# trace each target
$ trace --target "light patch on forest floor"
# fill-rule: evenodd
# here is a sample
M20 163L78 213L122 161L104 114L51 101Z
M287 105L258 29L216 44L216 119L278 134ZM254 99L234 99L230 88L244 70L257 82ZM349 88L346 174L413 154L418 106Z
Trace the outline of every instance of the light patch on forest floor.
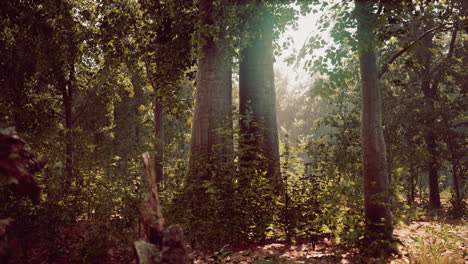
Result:
M331 243L324 242L314 246L312 243L289 244L278 242L264 245L252 246L247 249L231 253L221 259L220 260L219 255L206 256L200 255L195 255L195 264L214 263L234 263L245 264L254 263L258 264L269 263L336 263L335 258L331 251Z
M447 220L445 221L417 221L396 228L394 233L399 238L403 245L400 246L402 257L391 261L392 264L414 263L415 264L463 264L468 263L468 250L467 246L468 236L468 225L466 220ZM334 256L332 242L325 240L315 246L311 243L306 243L290 244L277 242L264 245L253 245L246 249L234 252L224 249L212 255L205 255L194 252L194 263L198 264L213 263L265 264L270 263L351 263L353 262L335 255Z
M463 264L468 263L468 249L467 245L468 237L468 221L464 220L448 220L446 221L427 221L413 222L409 224L395 229L395 235L397 235L403 244L400 248L402 254L402 258L391 261L395 264L406 263L418 263L425 264L436 263L440 264L449 263L458 263Z

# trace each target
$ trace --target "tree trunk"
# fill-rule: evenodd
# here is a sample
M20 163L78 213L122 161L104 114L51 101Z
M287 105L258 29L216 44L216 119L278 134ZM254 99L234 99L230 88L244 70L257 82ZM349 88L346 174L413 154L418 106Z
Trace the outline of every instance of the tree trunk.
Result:
M136 64L128 62L126 67L131 75L131 81L133 92L129 92L127 88L117 84L116 91L119 96L119 100L114 103L114 120L115 126L113 130L114 134L113 147L113 156L120 157L116 161L117 166L113 172L116 178L117 179L126 181L130 179L130 164L132 159L136 159L138 154L138 147L140 143L140 125L139 112L138 108L140 104L145 104L142 100L143 86L144 84L141 71Z
M26 132L25 115L24 107L26 99L26 95L24 89L25 79L25 75L24 71L21 66L21 63L18 62L13 65L10 69L9 84L11 90L12 88L14 93L13 100L13 105L14 107L13 112L13 116L15 124L15 130L20 134ZM20 57L16 55L15 51L13 57L19 61L20 61Z
M265 6L259 6L250 16L247 27L248 31L252 38L241 51L239 85L239 98L241 119L240 126L241 151L244 153L241 157L246 166L251 166L252 159L257 156L256 153L251 153L257 151L267 159L266 169L268 178L278 182L280 178L280 165L276 110L276 99L274 81L274 73L273 64L274 60L273 49L273 24L268 17L270 14Z
M389 243L392 239L392 234L393 230L391 216L389 201L389 186L387 172L387 165L385 143L383 135L382 120L382 96L378 81L378 74L376 62L375 42L373 32L375 22L375 18L372 13L373 1L367 0L355 0L358 29L358 46L360 63L362 102L362 117L361 136L363 153L362 154L364 185L365 215L368 240L375 242L381 240L386 241L386 244L381 244L382 249L376 249L368 254L385 257L392 253Z
M64 68L59 71L62 75L60 83L63 100L64 111L65 115L65 177L66 175L65 186L66 190L69 190L74 177L73 172L73 152L74 154L73 129L73 84L75 76L75 69L74 65L67 65L70 69L69 78L67 81L63 75Z
M430 154L430 159L428 165L428 170L429 192L429 208L434 209L438 209L441 207L440 198L439 184L438 169L438 165L437 158L435 134L430 130L425 137L428 151Z
M141 115L139 110L140 106L147 106L148 104L147 100L145 100L144 93L144 87L146 83L146 79L143 76L143 69L137 65L137 60L130 60L127 65L129 69L131 76L131 81L133 88L134 95L133 111L136 118L137 125L135 125L135 137L134 142L136 146L141 146L142 142L143 133L141 123L142 122Z
M427 127L427 131L425 137L428 152L430 156L427 166L429 187L429 207L432 209L439 209L441 205L440 200L438 180L438 168L439 166L437 161L438 157L436 147L437 149L437 143L436 141L437 137L433 131L435 124L435 116L431 113L428 112L426 118L425 123ZM432 40L433 42L434 33L430 33L421 40L422 46L417 49L417 58L422 68L420 72L421 84L421 88L423 92L425 101L425 106L428 111L432 111L434 107L434 102L437 98L437 89L438 83L436 79L432 84L431 81L433 77L430 73L431 69L432 54L429 49L433 46ZM423 30L423 32L432 27L432 24L428 24Z
M453 204L454 208L453 209L456 216L462 216L466 206L464 202L464 192L461 190L464 190L463 178L462 177L463 173L463 169L461 168L460 161L460 155L457 155L457 150L459 148L455 139L449 136L447 139L447 144L449 148L451 155L451 160L453 180L453 184L455 197L453 200Z
M408 205L412 205L415 204L415 201L417 193L417 188L419 176L418 168L413 164L411 163L410 165L408 178L407 181L408 181L407 200Z
M158 90L155 90L154 113L155 120L154 121L155 145L155 154L154 159L155 163L156 181L159 183L163 182L164 176L163 164L164 160L163 148L164 144L163 131L163 110L162 98L158 94Z
M217 162L225 163L230 161L233 149L232 142L232 134L228 133L221 133L227 129L232 129L232 122L231 118L232 102L231 63L231 58L227 41L224 37L224 32L221 28L219 35L215 36L209 29L215 25L214 20L214 12L218 11L212 0L200 0L199 4L201 29L199 35L199 42L201 46L199 53L198 63L197 90L192 130L191 147L189 167L189 179L197 182L200 180L209 180L209 174L204 172L206 168L207 164L213 164Z
M164 84L162 83L156 83L152 80L157 78L157 76L155 77L151 70L151 64L146 60L146 72L149 80L154 92L155 96L153 108L154 120L154 130L155 140L154 149L155 153L154 157L156 177L156 181L159 183L163 181L164 177L164 142L163 125L164 107L162 101L162 97L160 94L162 88Z

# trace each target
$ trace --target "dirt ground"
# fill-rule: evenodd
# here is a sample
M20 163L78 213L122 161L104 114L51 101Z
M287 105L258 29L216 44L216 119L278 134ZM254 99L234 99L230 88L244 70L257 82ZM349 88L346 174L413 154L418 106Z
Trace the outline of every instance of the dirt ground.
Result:
M467 246L468 238L468 221L464 220L440 220L436 221L415 221L408 224L401 225L396 228L394 233L403 244L399 247L402 256L391 260L391 264L415 263L468 264L468 250ZM291 244L279 242L270 243L262 245L253 245L242 250L231 251L227 248L219 251L215 254L206 255L195 252L193 255L195 264L214 263L265 264L270 263L350 263L354 262L346 254L338 255L334 250L334 244L326 238L314 245L310 242Z

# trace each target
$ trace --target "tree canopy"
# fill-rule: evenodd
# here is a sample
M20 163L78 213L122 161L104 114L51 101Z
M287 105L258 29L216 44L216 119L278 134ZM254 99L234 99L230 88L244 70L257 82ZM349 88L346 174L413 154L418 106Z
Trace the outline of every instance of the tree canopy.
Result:
M182 235L198 255L211 254L213 263L234 261L228 256L235 250L269 241L308 242L333 247L337 264L342 258L361 263L384 262L398 256L401 249L396 231L401 224L434 217L456 219L466 219L467 161L466 154L468 65L468 4L465 0L406 1L200 0L196 1L176 0L2 0L0 4L0 215L0 263L131 263L135 259L132 243L155 228L163 235L157 239L147 238L166 261L172 261L162 237L174 238L186 261L187 254ZM298 28L304 16L313 16L317 25L304 25L314 29L299 50L291 49L295 38L286 36ZM299 82L277 66L281 59L290 64L291 70L304 73ZM145 155L146 181L140 155L149 152L153 158ZM284 263L273 259L257 259L255 263ZM163 213L167 224L151 222L153 218L162 219ZM148 210L157 199L157 213ZM411 252L414 263L425 263ZM454 261L460 261L460 254L454 254Z

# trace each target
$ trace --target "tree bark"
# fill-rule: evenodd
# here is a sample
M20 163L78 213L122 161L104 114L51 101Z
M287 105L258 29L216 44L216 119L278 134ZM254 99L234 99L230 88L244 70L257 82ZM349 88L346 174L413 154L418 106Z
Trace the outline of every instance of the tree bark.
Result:
M275 181L280 180L280 165L278 135L276 112L276 98L274 82L274 73L273 64L274 60L273 49L273 22L267 17L270 15L265 6L258 6L255 11L250 15L247 27L252 39L242 48L239 69L240 74L239 79L239 107L241 116L240 127L241 150L244 154L241 158L246 166L251 166L250 162L257 155L251 151L258 151L267 159L267 177Z
M13 116L15 124L16 131L20 134L26 132L25 115L24 107L26 99L26 96L24 91L25 75L24 71L21 67L21 63L17 62L10 67L10 71L9 82L10 89L13 89L14 96L13 97L13 105L14 107L13 112ZM16 55L15 51L13 57L19 61L21 59Z
M411 205L416 204L417 189L419 178L419 171L418 167L414 164L410 163L409 173L407 181L408 181L408 188L407 201L408 205Z
M466 206L464 202L463 203L465 196L463 190L464 190L463 171L462 167L460 163L460 155L458 155L457 150L459 148L455 139L449 136L446 141L451 155L451 160L453 180L453 184L455 197L453 200L454 212L457 217L463 215L464 210Z
M154 118L155 118L154 122L155 144L155 154L154 158L155 164L156 180L159 184L163 181L164 177L164 171L163 167L164 161L164 155L163 151L164 147L163 128L163 110L164 112L161 96L158 95L158 90L155 90L154 113Z
M142 132L143 134L141 123L141 115L139 110L140 106L147 106L148 104L147 100L145 100L144 96L144 92L143 90L147 80L143 76L143 68L139 67L136 60L130 60L127 65L129 69L131 76L131 82L133 87L134 97L133 103L133 107L132 111L133 111L137 119L138 125L135 125L135 137L134 142L136 146L140 146L142 142Z
M140 213L142 217L146 237L146 241L141 240L134 242L134 248L137 258L137 263L144 264L183 264L191 262L188 249L183 235L183 231L179 225L172 225L166 228L164 226L165 221L162 213L156 181L155 162L154 163L147 152L142 155L145 171L145 175L148 186L148 193L145 199L140 206Z
M373 33L375 18L372 12L373 1L365 0L355 0L358 29L358 46L360 65L362 100L362 122L361 131L364 186L365 215L368 239L371 241L383 240L389 242L392 240L393 229L389 201L389 186L387 174L387 163L385 145L383 134L382 121L382 97L378 79L378 72L376 62L375 41ZM374 253L379 255L393 253L388 244L382 244L383 249L382 252Z
M199 35L199 42L201 46L199 53L198 63L197 90L192 130L191 147L189 167L189 179L197 181L200 180L209 180L208 173L204 173L206 165L217 161L225 163L230 161L233 149L232 142L232 134L222 132L233 128L231 119L232 101L231 64L231 57L227 40L226 41L223 25L215 24L214 17L214 12L219 11L212 0L200 0L199 4L201 29ZM221 26L220 33L213 33L210 29L214 25Z
M73 97L74 93L73 84L75 76L75 69L74 65L66 65L70 68L69 77L67 81L65 78L65 69L59 69L57 72L62 76L59 76L59 85L61 90L63 101L64 112L65 122L65 174L66 178L65 183L65 189L69 190L74 177L73 172L73 156L74 152L73 131Z
M114 120L115 126L113 130L114 134L113 147L113 155L120 157L116 162L117 166L113 173L119 180L129 180L130 166L131 160L136 158L138 154L138 146L140 145L141 137L139 112L138 108L140 104L144 104L143 99L143 89L144 81L142 75L141 69L139 69L135 62L127 62L127 69L131 76L131 83L133 92L129 92L126 87L119 85L116 86L116 91L119 96L119 100L114 103Z
M153 89L155 96L153 107L154 121L154 126L153 124L155 138L154 149L155 153L154 157L156 177L156 180L158 183L163 181L164 177L164 134L163 127L164 107L162 101L162 97L160 94L163 84L161 83L156 83L152 80L155 78L151 70L151 65L149 61L146 61L146 70L148 78Z
M425 135L425 139L428 152L430 156L427 166L429 187L429 208L434 209L439 209L441 206L440 199L438 169L439 169L437 148L437 137L433 130L435 125L435 116L431 113L427 112L425 119L425 123L427 127L427 131ZM425 105L426 109L432 111L434 107L434 103L437 98L437 91L438 81L431 76L431 63L433 55L429 49L433 46L433 41L434 33L430 33L420 40L422 45L417 51L417 57L418 61L422 67L421 71L419 72L421 80L421 88L423 92ZM428 24L423 31L427 28L431 28L432 24Z

